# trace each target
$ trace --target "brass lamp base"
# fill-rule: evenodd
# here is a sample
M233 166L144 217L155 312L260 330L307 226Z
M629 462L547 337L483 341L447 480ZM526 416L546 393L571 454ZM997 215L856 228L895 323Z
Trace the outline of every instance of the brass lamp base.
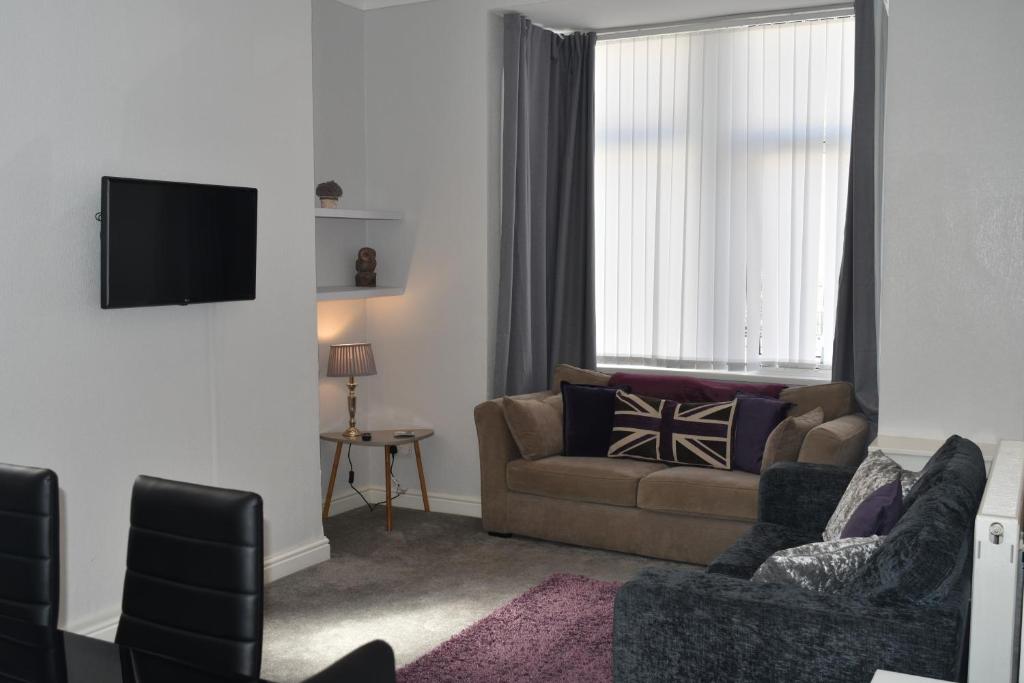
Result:
M343 432L343 436L347 438L357 438L361 435L361 431L357 428L355 423L356 405L356 389L357 385L354 376L350 376L347 384L349 391L348 398L349 420L349 427Z

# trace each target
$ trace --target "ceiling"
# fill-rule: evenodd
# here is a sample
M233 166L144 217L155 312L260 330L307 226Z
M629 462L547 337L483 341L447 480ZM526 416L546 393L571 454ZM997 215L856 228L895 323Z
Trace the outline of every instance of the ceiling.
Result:
M429 1L430 0L337 0L343 4L363 10L367 10L399 5L412 4Z
M558 29L597 30L671 22L744 13L825 5L821 0L557 0L510 1L498 7L502 9L515 9L536 22L548 27Z
M555 29L593 30L661 23L734 14L819 6L841 1L831 0L463 0L500 11L511 10L520 12L536 22ZM365 10L428 1L432 0L338 0L344 3Z

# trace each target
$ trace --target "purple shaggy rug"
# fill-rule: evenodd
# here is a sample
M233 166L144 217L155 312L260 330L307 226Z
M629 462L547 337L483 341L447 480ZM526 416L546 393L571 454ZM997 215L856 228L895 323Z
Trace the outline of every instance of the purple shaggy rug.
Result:
M489 683L521 681L571 683L577 682L602 683L612 680L612 626L614 598L620 584L564 574L555 574L398 672L398 683Z

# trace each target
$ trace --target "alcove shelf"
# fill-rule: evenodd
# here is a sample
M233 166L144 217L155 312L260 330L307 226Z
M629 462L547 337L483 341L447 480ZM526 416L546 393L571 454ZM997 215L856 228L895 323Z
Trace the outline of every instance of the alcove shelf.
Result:
M315 217L320 218L351 219L358 220L402 220L404 216L402 211L396 210L378 210L343 208L332 209L324 208L315 208Z
M374 287L340 286L317 287L317 301L323 301L353 299L361 299L379 297L396 296L404 294L404 287L384 287L380 286Z

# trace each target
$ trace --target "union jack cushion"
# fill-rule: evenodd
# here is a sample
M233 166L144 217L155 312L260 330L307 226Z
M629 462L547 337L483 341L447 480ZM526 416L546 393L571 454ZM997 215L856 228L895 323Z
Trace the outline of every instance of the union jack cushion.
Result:
M655 398L643 397L620 390L616 394L616 401L609 457L631 458L675 464L709 467L719 469L731 469L731 442L732 423L735 410L735 401L695 405Z

